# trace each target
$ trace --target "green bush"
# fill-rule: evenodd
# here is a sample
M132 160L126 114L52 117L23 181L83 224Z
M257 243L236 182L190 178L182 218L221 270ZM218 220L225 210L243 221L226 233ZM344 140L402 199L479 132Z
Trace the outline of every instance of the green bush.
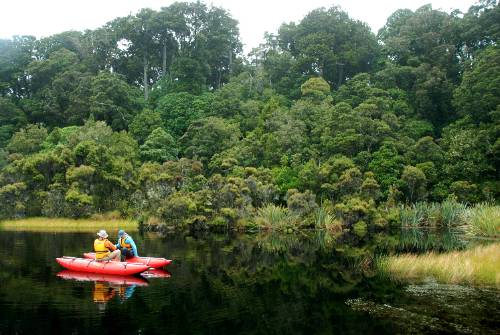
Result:
M172 224L177 226L181 226L187 223L190 216L196 214L196 205L194 201L187 195L179 194L177 193L172 195L166 200L158 210L158 213L161 218L169 224Z
M69 216L74 217L89 217L93 212L93 197L83 193L71 187L67 192L65 197L65 201L69 204L70 208L69 212Z
M295 215L304 217L312 213L318 206L315 200L315 195L311 191L307 190L302 193L295 189L290 189L287 193L287 205L290 212Z
M363 237L366 235L367 231L367 224L363 221L357 221L353 226L353 232L359 237Z
M342 221L345 226L351 226L360 220L371 223L373 219L376 215L377 210L374 205L374 200L369 200L367 201L356 197L347 200L342 203L335 205L335 215Z

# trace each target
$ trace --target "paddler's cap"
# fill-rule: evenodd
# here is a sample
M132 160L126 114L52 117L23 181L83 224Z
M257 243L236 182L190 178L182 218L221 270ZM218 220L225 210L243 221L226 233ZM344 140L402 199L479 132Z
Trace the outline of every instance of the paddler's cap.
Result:
M107 238L108 236L108 235L105 230L101 230L96 234L100 237L103 238Z
M125 231L123 230L119 230L118 235L118 236L122 236L125 235Z

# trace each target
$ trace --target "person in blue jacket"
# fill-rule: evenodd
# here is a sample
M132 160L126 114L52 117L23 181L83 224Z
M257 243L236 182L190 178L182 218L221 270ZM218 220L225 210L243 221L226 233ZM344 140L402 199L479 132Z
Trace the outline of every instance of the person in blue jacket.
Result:
M121 250L122 258L126 259L138 256L137 248L135 243L131 236L130 236L123 230L119 230L118 235L118 242L116 245L117 248Z

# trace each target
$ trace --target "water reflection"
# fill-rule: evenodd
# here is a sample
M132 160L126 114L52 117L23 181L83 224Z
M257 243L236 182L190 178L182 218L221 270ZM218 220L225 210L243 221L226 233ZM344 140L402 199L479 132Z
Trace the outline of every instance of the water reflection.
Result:
M171 273L162 269L151 269L140 274L142 276L126 276L89 273L66 270L57 273L57 277L67 280L81 282L94 282L94 286L92 292L93 302L97 304L99 311L105 311L107 303L115 297L122 303L131 298L133 295L137 286L144 287L149 285L147 278L151 279L160 278L171 278Z
M84 282L94 282L94 286L92 292L93 301L101 312L105 311L107 303L115 297L122 303L132 297L137 286L148 286L148 282L145 278L130 276L111 275L79 272L68 270L63 270L56 275L65 280L70 280ZM160 278L163 274L162 271L168 273L168 272L161 270L157 270L161 272L155 276ZM151 277L155 277L154 270Z
M62 279L69 280L84 281L105 282L116 285L129 285L148 286L148 281L145 279L140 277L130 276L113 275L103 274L90 273L80 272L68 270L63 270L56 275Z
M426 282L416 285L409 285L397 298L390 301L378 302L372 298L364 298L348 299L346 302L353 310L366 313L379 319L390 320L392 324L410 334L436 333L443 334L498 334L498 319L500 293L497 289L484 287L473 287L451 284L440 284L429 278Z
M470 244L470 240L468 240L462 231L450 229L433 229L411 228L403 228L400 233L397 251L408 252L444 251L463 250Z
M80 255L94 238L93 234L53 234L18 232L0 232L0 334L88 334L96 329L106 329L112 323L114 332L123 333L164 334L208 333L215 334L302 334L306 333L379 334L405 333L408 317L427 316L415 319L420 326L413 333L432 333L432 329L425 326L427 317L454 324L485 333L494 333L499 322L500 308L497 296L485 291L477 291L477 298L470 300L474 308L465 308L468 299L456 299L455 295L441 294L442 298L434 298L441 293L435 290L408 291L408 285L392 282L374 272L373 259L380 254L392 253L418 246L421 240L418 235L410 236L390 235L379 232L369 232L364 236L336 236L320 230L295 234L170 234L163 236L145 233L134 236L144 254L159 257L168 256L176 261L168 268L172 273L156 270L146 272L140 277L113 277L65 271L53 260L61 255ZM461 311L474 310L471 316ZM412 313L395 313L404 310Z
M117 296L122 303L132 297L137 286L145 287L149 285L147 278L151 279L162 278L171 278L171 273L162 269L151 269L144 272L139 276L126 276L89 273L66 270L57 273L57 277L67 280L82 282L94 282L93 295L93 301L98 304L101 311L105 309L106 303L116 296Z
M97 304L99 311L103 312L106 308L107 302L112 299L115 295L115 288L110 286L109 287L109 283L95 282L94 288L93 291L93 301ZM118 287L121 288L121 286Z

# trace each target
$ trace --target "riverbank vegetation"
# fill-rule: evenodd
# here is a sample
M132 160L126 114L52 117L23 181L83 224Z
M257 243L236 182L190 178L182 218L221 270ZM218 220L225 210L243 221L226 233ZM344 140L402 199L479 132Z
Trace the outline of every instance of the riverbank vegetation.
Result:
M105 229L110 235L122 228L127 231L137 231L139 227L138 223L132 220L101 218L77 219L79 220L60 218L35 218L31 218L0 221L0 230L13 231L26 231L49 232L96 232L101 229Z
M478 204L468 212L467 221L471 232L475 235L495 237L500 237L500 206L489 206L485 204Z
M500 287L500 243L494 243L487 245L477 246L468 250L439 254L432 252L420 255L412 254L405 254L394 256L378 258L377 265L381 272L389 276L394 279L402 281L420 281L428 277L431 277L442 283L486 285Z
M299 22L282 25L277 33L266 35L266 41L247 57L243 54L236 21L224 9L197 3L176 3L157 11L146 9L127 17L120 17L95 30L65 32L41 39L20 35L0 42L0 217L9 219L38 216L80 218L113 211L138 220L150 229L215 230L242 230L259 228L282 231L321 227L337 232L350 231L360 236L393 226L449 226L470 225L473 234L498 235L498 215L500 147L500 58L498 20L500 9L494 1L484 1L461 14L444 12L427 5L413 11L404 9L394 12L376 36L366 24L352 19L338 7L311 11ZM493 205L472 205L487 201Z
M410 228L454 228L461 229L466 232L479 236L496 237L500 236L500 206L484 203L469 205L458 203L454 201L447 200L441 203L426 203L422 202L414 204L410 206L402 206L399 211L399 218L403 227Z

